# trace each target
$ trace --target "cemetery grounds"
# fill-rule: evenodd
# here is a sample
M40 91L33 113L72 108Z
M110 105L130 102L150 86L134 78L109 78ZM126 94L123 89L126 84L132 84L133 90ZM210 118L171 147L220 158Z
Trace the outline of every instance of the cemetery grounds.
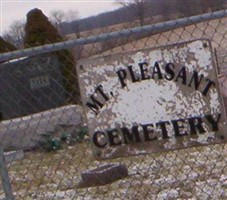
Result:
M98 199L128 199L132 200L149 199L227 199L227 169L226 165L227 155L227 143L189 148L159 153L133 156L98 161L93 158L91 145L87 138L82 141L71 144L63 144L61 149L49 152L38 150L24 152L24 158L20 160L15 160L7 165L12 185L13 193L16 199L35 199L39 200L64 199L84 199L89 200ZM221 34L226 26L226 18L223 18L187 27L182 28L145 38L138 42L132 42L124 47L117 47L106 54L132 50L136 48L141 48L152 47L169 43L174 43L186 40L207 37L211 37L215 48L221 47L226 47L226 38L224 41ZM81 172L92 169L107 163L116 163L125 164L128 169L129 175L125 178L106 185L93 187L81 187ZM5 195L1 186L0 198L3 200ZM84 49L90 49L85 46Z

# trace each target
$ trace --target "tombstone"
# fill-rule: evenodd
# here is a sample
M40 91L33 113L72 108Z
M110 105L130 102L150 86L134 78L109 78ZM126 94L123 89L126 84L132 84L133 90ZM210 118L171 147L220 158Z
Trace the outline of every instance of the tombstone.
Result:
M126 53L88 59L79 60L77 68L83 103L88 123L89 132L95 158L100 159L104 159L148 153L152 153L164 151L224 142L227 138L225 113L222 99L220 93L216 69L211 44L209 40L198 40L150 49L140 50Z
M109 163L104 165L103 165L91 170L89 170L82 172L81 177L82 177L82 181L79 185L81 186L79 187L90 187L94 186L103 185L109 184L120 179L124 178L128 176L128 170L124 164L119 164Z
M31 57L27 57L8 61L0 65L0 111L3 119L9 119L23 116L28 115L53 108L60 106L64 104L66 99L65 90L63 86L63 79L61 71L60 64L58 60L54 55L46 55Z

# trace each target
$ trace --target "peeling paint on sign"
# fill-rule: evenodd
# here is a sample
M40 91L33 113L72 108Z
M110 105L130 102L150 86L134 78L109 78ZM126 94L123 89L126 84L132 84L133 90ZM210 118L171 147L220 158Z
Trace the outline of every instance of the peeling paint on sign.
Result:
M98 58L83 60L79 62L77 67L83 102L88 123L90 135L93 144L94 154L97 159L101 159L155 152L170 150L220 142L225 139L226 135L223 130L225 126L222 102L220 98L216 73L213 60L210 42L207 40L198 40L194 41L154 49L150 49Z

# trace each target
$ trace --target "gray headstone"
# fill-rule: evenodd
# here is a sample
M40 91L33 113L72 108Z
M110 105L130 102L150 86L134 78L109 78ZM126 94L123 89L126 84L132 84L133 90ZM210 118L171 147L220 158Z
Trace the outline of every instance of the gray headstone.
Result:
M95 186L108 184L123 178L128 176L128 170L125 165L121 164L107 164L102 166L101 166L91 170L86 171L81 174L82 180L82 181L80 184L81 187L90 187Z
M60 67L60 63L56 57L49 55L41 55L43 56L25 58L14 60L9 61L5 63L0 65L0 111L3 119L8 119L27 115L46 110L60 106L64 104L66 98L65 95L65 91L63 85L63 79Z

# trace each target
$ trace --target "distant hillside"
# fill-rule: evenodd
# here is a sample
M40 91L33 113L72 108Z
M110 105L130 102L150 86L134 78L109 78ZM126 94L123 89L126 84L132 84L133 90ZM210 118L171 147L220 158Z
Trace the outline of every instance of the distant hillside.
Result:
M161 15L165 20L169 20L171 15L179 13L181 17L194 15L203 13L213 11L224 9L227 9L227 0L198 0L194 1L190 0L147 0L145 12L145 16L146 18L150 17L151 18L155 16ZM78 26L79 23L79 29L81 32L97 28L100 28L113 25L115 24L119 24L134 21L136 18L130 10L129 8L123 7L122 8L112 11L100 14L99 15L86 18L76 21L70 23L66 23L66 22L62 24L65 36L66 35L73 33L72 28L73 24Z

